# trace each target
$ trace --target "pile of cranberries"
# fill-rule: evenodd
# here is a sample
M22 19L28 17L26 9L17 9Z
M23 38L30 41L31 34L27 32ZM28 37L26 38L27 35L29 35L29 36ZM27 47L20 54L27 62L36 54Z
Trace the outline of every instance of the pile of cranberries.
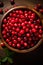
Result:
M21 8L19 9L17 9L12 11L8 14L7 15L3 20L2 23L2 31L1 29L2 35L7 44L12 47L18 49L22 49L20 50L24 49L28 49L36 45L39 40L41 39L42 35L42 26L39 16L34 12L28 9L22 8L24 9Z

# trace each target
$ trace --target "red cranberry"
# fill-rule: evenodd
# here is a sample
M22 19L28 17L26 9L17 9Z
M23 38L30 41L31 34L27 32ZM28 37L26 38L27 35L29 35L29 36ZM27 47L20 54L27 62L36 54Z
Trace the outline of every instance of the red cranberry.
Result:
M2 1L0 1L0 7L3 7L4 5Z
M28 37L30 37L30 34L28 33L25 35Z
M23 15L26 17L29 15L26 13Z
M24 34L24 30L20 30L20 34Z
M31 24L31 27L34 28L34 24Z
M25 44L24 43L23 39L22 41L21 39L21 45Z
M16 28L16 32L19 32L21 30L18 28Z
M9 41L9 39L6 39L7 44Z
M21 46L18 42L17 47L18 48L22 47Z
M42 30L40 28L39 33L43 34L42 33Z
M25 29L27 33L29 30L28 28Z
M2 37L6 39L6 35L2 35L4 36Z
M3 11L0 7L0 14L3 14Z
M3 29L2 34L6 34L6 31L4 30Z
M19 37L16 39L19 41L21 41L21 38Z
M16 14L20 13L18 12L20 11L16 10Z
M21 10L19 10L19 14L23 14L23 11Z
M17 27L17 23L15 23L14 26Z
M35 29L38 29L38 26L36 24Z
M12 43L12 47L15 47L17 45L13 44Z
M13 17L16 17L16 13L15 14L14 12Z
M39 34L38 37L41 38L43 36Z
M12 35L16 34L14 33L16 32L12 31Z
M24 47L27 47L27 43L24 43Z
M24 17L24 15L20 15L20 18L23 19Z
M15 40L13 40L14 44L16 44L18 42Z
M30 15L33 13L30 11L27 13Z
M32 32L36 33L36 29L34 28L33 27Z
M35 44L31 43L31 47L35 46L33 45Z
M2 42L1 45L3 47L6 45Z
M15 4L14 0L10 0L11 4L14 5Z
M7 23L7 20L5 19L2 21L5 23Z
M12 44L12 42L7 43L11 46Z

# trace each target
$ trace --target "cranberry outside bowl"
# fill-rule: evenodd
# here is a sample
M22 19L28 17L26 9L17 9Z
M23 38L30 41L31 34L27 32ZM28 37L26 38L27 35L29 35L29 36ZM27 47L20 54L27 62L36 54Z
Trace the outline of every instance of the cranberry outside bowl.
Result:
M18 6L13 8L12 8L8 11L6 12L2 18L0 26L1 27L0 31L0 35L3 42L5 43L6 47L7 47L11 50L16 52L23 53L29 52L34 50L35 49L41 44L42 40L42 28L43 24L42 15L35 10L29 7L25 6ZM15 20L16 20L16 21L15 22ZM12 23L12 24L11 25L11 23ZM15 23L16 23L16 24L15 25ZM15 30L16 30L16 31L15 32Z

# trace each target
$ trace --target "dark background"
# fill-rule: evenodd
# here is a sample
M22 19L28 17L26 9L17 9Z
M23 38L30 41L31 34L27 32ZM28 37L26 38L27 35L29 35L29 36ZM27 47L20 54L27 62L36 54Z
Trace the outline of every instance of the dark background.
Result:
M23 54L17 53L14 54L14 59L13 57L14 64L12 65L36 65L34 64L38 65L37 64L43 65L43 41L42 44L35 50L31 52ZM43 0L15 0L15 5L18 5L16 6L21 5L25 5L29 6L34 7L35 4L40 3L41 3L43 7ZM9 8L14 7L10 4L10 0L0 0L1 1L3 1L5 5L4 6L2 9L3 9L3 12L5 8ZM1 19L3 15L0 15L0 21ZM1 40L1 39L0 38L0 40Z

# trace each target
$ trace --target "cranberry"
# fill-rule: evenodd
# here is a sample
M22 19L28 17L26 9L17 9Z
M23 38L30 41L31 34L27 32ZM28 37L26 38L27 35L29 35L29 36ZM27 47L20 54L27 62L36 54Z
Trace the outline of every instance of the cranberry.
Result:
M34 28L34 24L31 24L31 27Z
M21 26L24 26L26 24L22 23Z
M13 44L12 43L12 47L15 47L17 45Z
M14 0L10 0L11 4L14 5L15 4Z
M23 11L21 10L19 10L19 14L23 14Z
M16 10L16 14L20 13L18 12L20 11Z
M35 29L38 29L38 26L36 24Z
M27 47L27 43L24 43L24 47Z
M43 34L42 33L42 30L40 28L39 33Z
M7 44L9 41L9 39L6 39Z
M18 48L22 47L21 46L18 42L17 47Z
M23 15L26 17L29 15L26 13Z
M24 17L24 15L20 15L20 18L23 19Z
M2 34L6 34L6 32L7 31L3 30Z
M21 38L19 37L16 39L19 41L21 41Z
M30 37L30 34L28 33L25 35L28 37Z
M2 42L1 45L3 47L6 45Z
M3 7L4 5L2 1L0 1L0 7Z
M16 17L16 13L15 14L14 12L13 17Z
M18 42L15 40L13 40L14 44L16 44Z
M3 35L3 38L6 38L6 35Z
M35 44L31 43L31 47L35 46L33 45Z
M5 23L7 23L7 20L5 19L2 21Z
M40 9L41 8L41 4L37 4L36 6Z
M32 32L36 33L36 29L34 28L33 27Z
M21 45L25 44L24 43L23 39L22 41L21 39Z
M14 33L16 32L12 31L12 35L16 34Z
M40 39L42 37L39 33L38 36Z
M3 11L0 7L0 14L3 14Z
M30 11L27 13L30 15L33 13Z
M27 33L29 30L28 28L25 29Z
M14 26L17 27L17 23L15 23Z
M12 44L12 42L7 43L11 46Z

